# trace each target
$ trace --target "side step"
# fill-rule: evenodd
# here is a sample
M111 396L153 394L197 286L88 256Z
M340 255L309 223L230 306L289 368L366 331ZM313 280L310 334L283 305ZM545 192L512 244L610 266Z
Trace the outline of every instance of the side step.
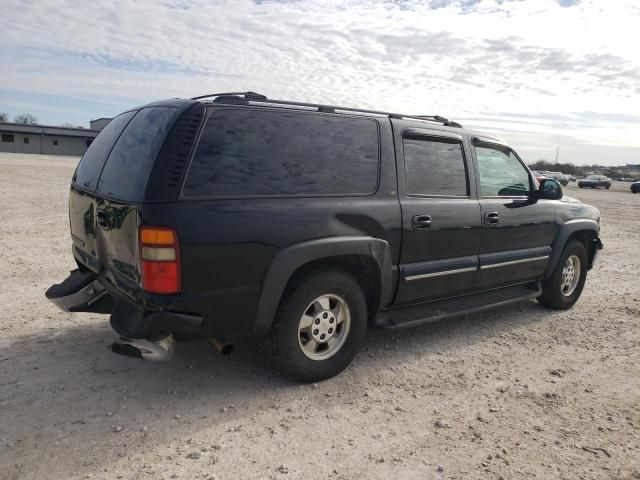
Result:
M405 328L494 308L512 303L539 297L542 292L540 282L524 284L501 288L485 292L407 307L380 312L375 317L376 326L390 329Z

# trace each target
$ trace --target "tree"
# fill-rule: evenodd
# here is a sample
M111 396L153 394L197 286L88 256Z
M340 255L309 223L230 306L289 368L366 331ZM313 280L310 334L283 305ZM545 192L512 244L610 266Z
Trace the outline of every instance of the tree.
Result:
M541 159L536 162L529 164L529 166L532 170L543 171L560 171L566 174L578 175L582 174L585 167L581 167L570 163L557 163L548 161Z
M28 125L32 125L37 124L38 120L35 116L29 113L24 113L22 114L16 115L14 118L14 122L20 124Z
M0 121L3 122L7 122L9 119L9 115L5 112L0 112Z

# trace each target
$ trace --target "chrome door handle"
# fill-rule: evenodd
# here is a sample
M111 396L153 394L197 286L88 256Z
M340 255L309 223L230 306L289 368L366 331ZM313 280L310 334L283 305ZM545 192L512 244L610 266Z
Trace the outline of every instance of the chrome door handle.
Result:
M498 224L499 222L499 213L497 212L488 212L484 214L484 220L485 224L492 225Z
M412 218L412 225L414 230L421 230L430 228L432 220L431 215L417 215Z

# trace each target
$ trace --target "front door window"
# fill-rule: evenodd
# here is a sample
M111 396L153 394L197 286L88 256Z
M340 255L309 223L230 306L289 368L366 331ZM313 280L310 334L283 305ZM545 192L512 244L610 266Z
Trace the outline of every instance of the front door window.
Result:
M531 192L531 185L529 173L512 151L508 147L481 145L476 145L475 150L478 163L480 182L480 193L482 197L496 197L529 196Z

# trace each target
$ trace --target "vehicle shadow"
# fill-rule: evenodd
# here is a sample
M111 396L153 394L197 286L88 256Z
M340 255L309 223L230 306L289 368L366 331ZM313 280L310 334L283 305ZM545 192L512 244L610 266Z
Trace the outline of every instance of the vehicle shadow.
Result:
M39 463L42 470L54 459L56 465L72 462L68 452L107 452L89 462L93 469L118 462L127 443L144 444L146 437L165 438L187 438L202 429L251 421L253 417L278 402L291 402L307 397L322 396L313 386L300 386L281 376L268 362L262 339L250 338L239 340L232 356L222 356L207 342L179 342L173 361L162 363L149 362L113 354L108 347L115 338L106 321L97 323L94 316L88 324L76 324L63 329L49 329L33 335L0 338L0 409L3 413L0 438L8 447L0 444L0 472ZM363 391L374 382L378 370L411 362L414 358L445 353L455 356L456 352L476 342L486 341L555 314L544 310L532 301L487 313L395 332L370 330L362 353L345 373L322 384L321 392L342 392L348 386L351 392ZM48 456L44 460L39 449L45 444Z

